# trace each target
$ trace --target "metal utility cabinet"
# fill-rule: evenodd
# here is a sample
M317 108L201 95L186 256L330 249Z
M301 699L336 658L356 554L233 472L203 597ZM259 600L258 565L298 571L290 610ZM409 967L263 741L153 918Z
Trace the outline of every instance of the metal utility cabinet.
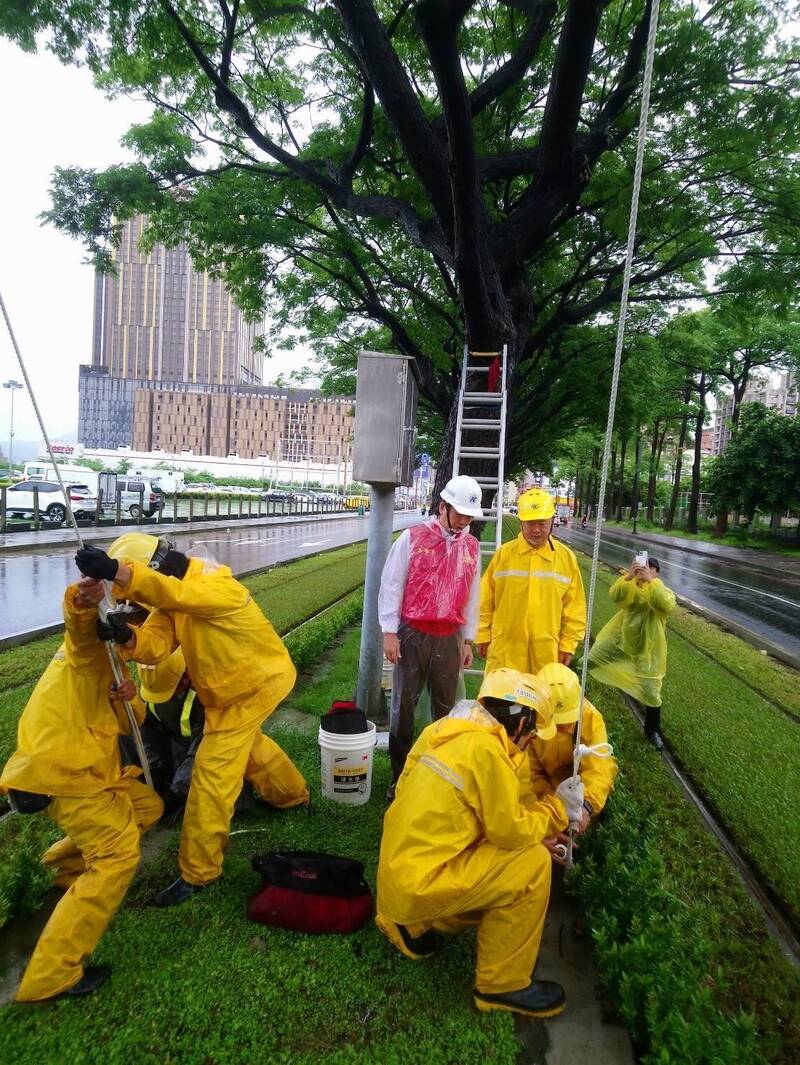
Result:
M410 486L414 482L416 419L418 393L414 370L414 360L409 356L362 351L358 359L353 464L353 480L374 484Z

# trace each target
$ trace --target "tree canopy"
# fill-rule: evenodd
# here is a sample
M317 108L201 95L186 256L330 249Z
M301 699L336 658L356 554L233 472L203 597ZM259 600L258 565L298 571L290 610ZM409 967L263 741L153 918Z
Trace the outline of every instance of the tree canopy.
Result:
M0 31L30 50L42 39L63 61L86 63L105 92L143 96L153 104L152 118L125 136L139 161L100 172L69 165L56 172L48 221L84 240L94 261L106 267L120 221L140 211L150 214L150 240L187 241L198 265L221 271L247 314L271 316L270 347L307 339L324 361L331 389L351 389L355 354L360 347L393 348L417 359L426 424L451 428L462 345L488 351L509 344L512 398L508 466L541 465L560 429L596 421L605 405L627 225L641 74L651 0L307 0L14 0L0 10ZM778 32L796 6L787 0L674 0L662 7L632 286L631 345L655 330L671 310L713 292L765 295L777 312L796 299L800 58L794 44Z

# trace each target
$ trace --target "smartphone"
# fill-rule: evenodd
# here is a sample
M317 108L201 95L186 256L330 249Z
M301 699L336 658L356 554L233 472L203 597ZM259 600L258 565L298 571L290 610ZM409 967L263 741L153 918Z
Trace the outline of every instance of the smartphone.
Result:
M634 559L634 566L647 566L648 562L648 554L646 550L635 553Z

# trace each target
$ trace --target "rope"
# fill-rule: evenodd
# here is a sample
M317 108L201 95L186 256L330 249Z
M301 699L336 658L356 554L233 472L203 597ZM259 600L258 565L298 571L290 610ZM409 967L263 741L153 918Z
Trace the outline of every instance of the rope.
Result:
M80 549L85 545L73 511L60 468L54 454L51 444L19 346L16 339L5 303L0 291L0 307L34 410L46 447L65 501L66 509ZM153 781L140 730L132 705L126 699L123 704L131 727L131 732L147 783L153 788ZM121 685L126 678L113 642L109 641L104 643L116 685ZM109 582L104 582L105 592L104 602L98 605L98 615L104 620L109 610L115 609Z
M587 605L587 617L582 666L579 714L576 731L577 740L573 757L573 780L578 776L582 754L580 741L588 667L589 648L591 636L601 536L604 517L605 498L621 363L627 316L630 281L633 261L649 110L660 0L653 0L650 16L643 83L627 242L607 422L604 445L597 515L594 533L592 560ZM568 851L568 863L572 864L572 827L570 827L570 841Z

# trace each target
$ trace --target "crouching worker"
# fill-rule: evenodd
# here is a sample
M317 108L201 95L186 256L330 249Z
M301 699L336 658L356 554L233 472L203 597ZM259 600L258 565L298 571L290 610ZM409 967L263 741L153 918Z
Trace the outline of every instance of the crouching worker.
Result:
M130 728L121 697L128 698L141 718L143 710L130 679L116 691L105 647L96 639L97 606L104 592L94 581L82 581L68 588L64 597L65 639L33 691L19 722L17 748L0 775L0 789L9 791L12 804L21 810L39 807L67 834L44 854L44 863L57 873L56 883L68 889L55 908L38 941L18 989L16 1001L29 1002L91 993L109 977L110 966L83 966L84 958L92 953L124 897L136 871L140 855L140 834L161 817L162 803L153 790L133 777L141 770L122 772L117 741Z
M412 959L428 957L435 948L435 932L458 932L470 925L478 925L478 952L474 1001L479 1010L506 1010L533 1017L553 1017L564 1009L565 997L560 984L532 979L549 898L551 859L541 840L565 828L569 820L579 818L583 795L581 782L566 781L551 795L527 809L520 801L529 776L524 750L535 730L541 738L555 735L549 694L533 677L503 668L486 677L477 702L464 701L424 730L410 753L398 785L395 800L385 816L378 873L377 926L396 948Z
M174 813L183 807L187 799L196 751L202 739L205 718L203 705L192 685L182 651L178 648L162 662L155 665L139 665L140 695L146 707L145 718L141 728L142 739L156 790L164 802L165 814ZM128 761L138 762L135 750L126 744Z
M577 730L580 701L580 681L574 672L565 665L551 662L536 674L536 679L547 685L551 692L556 733L552 740L534 736L527 748L534 802L553 796L561 783L572 776L574 748L578 741ZM574 826L574 833L582 834L603 808L613 788L618 769L607 735L605 723L601 713L585 697L580 739L587 751L580 761L580 775L584 788L584 796L580 818ZM557 864L567 864L559 847L567 844L567 835L559 834L543 840Z
M196 753L185 811L179 853L180 878L154 897L159 906L179 904L220 876L234 806L245 776L264 801L277 808L288 808L308 802L309 793L302 775L279 746L260 731L263 722L292 689L296 673L286 648L248 592L232 575L230 569L207 559L190 558L174 549L170 540L134 532L119 537L107 553L87 546L76 554L77 565L89 578L112 580L122 597L154 608L144 625L135 630L111 613L106 630L121 647L125 658L156 665L180 646L195 688L205 707L204 733Z

